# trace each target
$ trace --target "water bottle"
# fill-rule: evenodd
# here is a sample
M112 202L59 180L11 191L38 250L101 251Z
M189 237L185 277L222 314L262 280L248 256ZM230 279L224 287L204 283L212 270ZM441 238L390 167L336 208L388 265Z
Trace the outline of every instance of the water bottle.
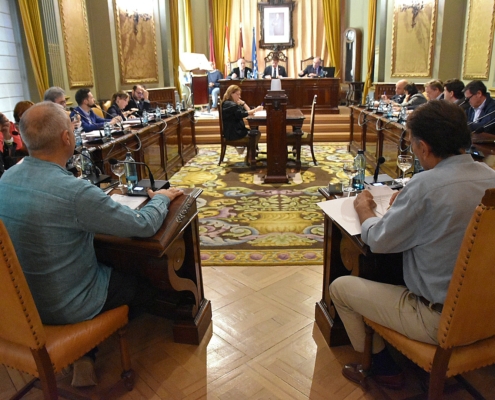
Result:
M143 110L142 115L142 122L143 126L147 126L149 122L149 116L147 111L145 110Z
M405 123L407 119L407 112L406 107L401 107L401 109L399 117L400 122Z
M125 173L127 184L128 190L131 191L136 186L138 181L137 170L136 164L134 164L135 160L132 157L131 152L127 152L126 154L125 163Z
M383 100L384 99L380 99L378 107L377 112L382 112L383 114L384 110L385 104Z
M159 106L157 106L155 112L155 119L156 121L160 121L161 119L161 110Z
M366 167L366 161L363 150L359 150L354 160L354 163L358 170L358 171L357 175L353 178L353 188L357 190L363 190L364 188L365 171Z
M83 147L81 151L81 159L80 157L81 164L81 171L83 176L88 176L92 174L93 170L93 165L90 153L86 147Z
M251 71L248 71L247 75L247 79L252 79L252 76Z
M175 104L180 103L180 100L179 95L177 90L175 90L174 93Z
M176 111L178 115L181 111L181 103L178 101L176 104Z
M424 169L420 163L418 158L415 155L414 158L414 174L424 171Z
M75 146L77 147L81 147L83 143L82 134L82 128L79 127L74 130L75 140Z
M112 138L111 131L111 127L109 122L105 122L104 125L104 136L105 140L111 140Z

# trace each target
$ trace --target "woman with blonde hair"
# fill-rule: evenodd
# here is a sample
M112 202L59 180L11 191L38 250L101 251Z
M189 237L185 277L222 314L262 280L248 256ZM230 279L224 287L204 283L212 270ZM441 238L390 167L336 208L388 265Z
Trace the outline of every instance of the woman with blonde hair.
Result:
M119 91L114 93L111 100L112 104L107 111L108 116L115 117L120 116L124 122L134 111L131 110L127 111L123 111L128 104L129 100L129 94L124 91Z
M246 136L249 131L246 127L243 119L263 109L262 105L252 109L241 98L241 88L236 85L230 85L223 96L222 110L223 130L224 137L227 141L240 139Z

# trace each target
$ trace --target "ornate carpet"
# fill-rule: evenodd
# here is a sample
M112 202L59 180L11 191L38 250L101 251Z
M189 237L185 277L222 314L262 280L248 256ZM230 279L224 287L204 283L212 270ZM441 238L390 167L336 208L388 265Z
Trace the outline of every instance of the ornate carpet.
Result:
M347 178L341 170L343 160L352 160L352 156L347 152L347 144L334 144L330 145L318 144L315 149L318 166L312 165L309 149L304 146L302 157L302 168L299 174L292 174L289 184L276 184L264 185L259 182L259 174L263 174L263 169L253 170L243 164L244 155L238 155L235 148L229 147L223 164L218 166L220 146L200 146L198 155L183 167L169 180L173 186L190 188L197 187L204 190L198 200L200 231L200 241L202 266L250 266L317 265L323 263L323 213L317 205L324 198L317 192L319 188L329 183L346 182Z

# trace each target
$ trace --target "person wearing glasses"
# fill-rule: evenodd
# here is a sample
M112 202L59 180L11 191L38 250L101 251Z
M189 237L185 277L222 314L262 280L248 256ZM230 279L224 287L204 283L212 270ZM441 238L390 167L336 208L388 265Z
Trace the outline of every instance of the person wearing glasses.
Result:
M478 80L475 80L466 85L464 92L465 98L468 100L470 107L467 111L468 125L471 131L477 133L486 132L495 134L495 102L491 97L482 81Z

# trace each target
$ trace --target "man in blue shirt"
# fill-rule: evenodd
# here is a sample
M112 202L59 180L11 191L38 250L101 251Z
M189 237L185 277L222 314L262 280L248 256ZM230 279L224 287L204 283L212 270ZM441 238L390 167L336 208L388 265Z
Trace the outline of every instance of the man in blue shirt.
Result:
M136 278L116 271L98 262L93 245L94 234L100 233L124 237L150 237L161 227L167 213L169 203L183 192L177 189L149 191L150 201L138 211L129 208L114 201L100 189L85 180L75 178L65 167L67 160L74 154L75 138L70 120L63 108L53 102L43 102L33 106L24 113L20 121L21 135L30 155L6 172L0 181L0 216L8 230L43 323L57 325L74 323L90 319L102 312L127 303L132 313L144 304L143 297L149 294L150 290L140 290ZM95 384L93 365L84 357L74 367L73 385L80 386ZM79 366L83 363L91 368L80 371Z
M109 122L112 126L122 120L119 116L112 119L105 119L98 116L93 112L91 108L95 106L95 100L90 90L86 88L82 88L77 91L75 95L75 99L78 105L70 114L71 118L77 113L81 118L82 127L85 133L90 131L103 129L105 122Z
M335 279L330 286L330 295L355 350L360 352L364 350L365 330L363 316L417 341L433 344L437 344L438 325L452 274L465 231L475 209L486 190L495 186L495 171L484 163L476 162L463 150L470 146L471 139L464 111L455 104L441 100L432 100L417 108L408 118L407 122L412 150L425 170L415 175L395 198L390 208L381 219L374 212L376 205L370 192L366 190L357 196L354 205L362 227L361 237L374 253L403 253L403 274L405 286L398 286L376 282L353 276L345 276ZM371 376L380 384L397 389L403 385L403 375L388 353L382 338L374 334ZM356 383L362 380L362 367L358 364L344 365L343 375Z
M220 84L218 80L223 79L223 75L217 68L216 70L215 62L210 62L211 69L208 73L208 80L209 92L212 97L212 111L216 111L218 103L218 98L220 91Z

